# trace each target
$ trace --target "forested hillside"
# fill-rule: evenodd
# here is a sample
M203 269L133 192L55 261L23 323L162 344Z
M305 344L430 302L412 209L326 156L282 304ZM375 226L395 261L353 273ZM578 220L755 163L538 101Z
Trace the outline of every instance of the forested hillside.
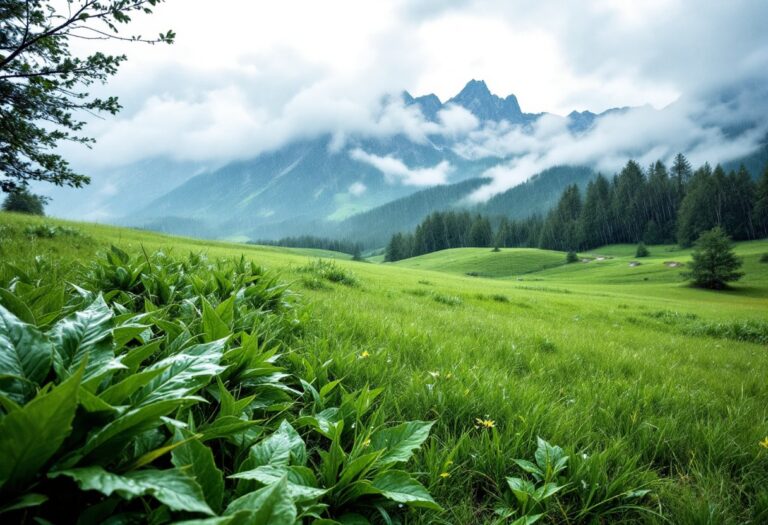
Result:
M768 237L768 166L756 183L744 166L728 173L719 165L713 169L707 163L694 171L684 155L678 155L669 170L661 160L644 169L632 160L611 180L600 174L587 184L585 192L573 183L563 191L556 206L545 215L534 214L523 220L509 220L506 216L495 219L479 214L473 217L468 213L443 212L430 215L410 234L398 233L391 238L387 248L387 260L393 261L449 248L494 246L513 247L532 247L568 251L590 249L607 244L644 242L648 244L677 243L682 246L690 246L701 233L719 225L736 241Z

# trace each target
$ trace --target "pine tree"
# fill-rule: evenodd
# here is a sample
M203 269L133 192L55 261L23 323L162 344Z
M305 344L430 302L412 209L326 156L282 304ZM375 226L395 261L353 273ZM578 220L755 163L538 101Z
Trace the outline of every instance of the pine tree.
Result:
M611 204L610 185L607 179L602 175L598 175L595 179L588 184L584 203L579 221L579 243L585 247L595 247L608 244L612 241L611 212Z
M692 254L691 271L684 275L697 286L715 289L723 289L728 282L739 280L744 274L738 270L742 265L742 261L733 252L730 239L722 228L718 226L701 234L697 242L696 247Z
M692 175L692 168L685 156L679 153L675 158L671 170L671 175L675 182L677 199L680 203L685 195L686 187Z
M688 186L688 190L681 204L677 221L677 239L679 244L684 247L691 246L695 239L703 232L712 228L717 225L717 218L714 197L716 190L710 165L706 164L695 171Z
M725 189L723 198L722 225L727 232L736 240L743 240L755 238L755 230L753 218L753 213L756 197L755 185L747 169L742 164L738 172L729 173L725 181Z
M476 247L490 247L493 241L493 232L489 221L485 218L479 215L478 215L473 222L469 236L469 246Z
M403 233L395 233L392 237L387 245L385 252L385 262L394 262L402 259L403 251Z
M649 219L644 201L646 200L646 184L645 177L641 168L635 161L630 160L614 180L615 187L614 191L613 208L619 230L616 241L621 242L638 242Z
M752 215L756 236L761 237L768 237L768 165L757 184L755 195L755 202Z

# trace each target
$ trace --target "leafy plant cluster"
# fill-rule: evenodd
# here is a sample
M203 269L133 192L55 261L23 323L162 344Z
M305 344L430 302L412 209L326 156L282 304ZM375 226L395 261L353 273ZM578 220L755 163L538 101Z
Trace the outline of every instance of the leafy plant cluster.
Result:
M606 477L607 466L600 455L593 457L581 453L575 462L561 447L554 445L539 437L533 460L521 459L512 460L522 472L519 476L507 476L506 481L509 491L501 494L495 513L499 517L496 523L510 523L514 525L532 525L543 520L558 520L591 523L595 515L601 516L601 521L612 515L618 516L623 513L632 513L648 516L656 513L640 503L651 495L651 490L642 485L625 484L627 480L620 474L611 479ZM579 510L567 519L563 514L563 500L579 500ZM627 486L634 487L627 490Z
M45 224L38 224L36 225L31 225L25 228L25 233L28 237L37 238L42 238L51 239L57 237L81 237L84 235L80 231L74 228L64 226Z
M161 253L134 257L114 248L78 273L77 284L64 285L49 278L52 273L43 261L28 270L14 267L0 284L0 520L9 523L134 523L263 524L392 522L410 508L440 509L425 488L403 467L428 436L432 423L419 421L385 425L375 403L381 391L365 387L352 393L328 373L328 363L314 364L299 354L295 344L305 322L290 291L271 274L247 260L212 261L194 253L181 261Z
M361 284L357 276L341 267L332 260L322 259L316 259L297 269L301 273L305 273L315 278L333 283L340 284L351 287L356 287ZM321 289L321 286L316 287Z
M704 321L694 314L681 314L677 312L663 310L644 314L647 316L660 321L667 325L674 326L675 330L687 335L708 337L761 344L768 344L768 322L749 319L718 322Z

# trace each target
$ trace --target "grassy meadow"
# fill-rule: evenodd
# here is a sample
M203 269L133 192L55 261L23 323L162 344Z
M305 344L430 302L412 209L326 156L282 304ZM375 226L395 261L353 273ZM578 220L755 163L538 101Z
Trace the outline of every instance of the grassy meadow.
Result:
M16 270L35 267L35 257L58 262L48 269L50 279L76 283L79 267L113 245L134 256L161 252L176 258L199 252L211 259L244 257L275 272L297 296L304 328L286 358L288 372L304 377L308 370L324 369L327 381L339 379L346 389L383 388L376 404L381 422L434 421L430 436L407 466L444 510L411 509L395 519L410 523L512 523L524 505L506 477L535 481L515 459L534 461L538 437L563 449L568 465L552 479L559 488L535 507L541 523L593 523L758 524L768 522L768 441L760 444L768 435L768 264L759 260L768 250L768 241L740 243L735 248L744 261L745 278L721 293L691 288L680 277L691 251L669 246L650 246L650 257L634 259L634 246L615 245L579 255L581 262L566 265L564 253L529 249L455 249L389 264L350 261L348 257L324 252L187 239L128 229L0 213L0 260L4 263L0 283L9 281Z

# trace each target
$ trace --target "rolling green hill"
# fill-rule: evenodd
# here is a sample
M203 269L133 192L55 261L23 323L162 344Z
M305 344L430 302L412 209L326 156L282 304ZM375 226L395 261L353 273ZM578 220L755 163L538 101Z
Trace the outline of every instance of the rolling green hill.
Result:
M285 412L311 410L297 376L320 386L339 379L344 389L383 388L374 408L382 427L413 420L435 421L429 439L404 469L415 474L444 510L413 509L403 516L410 523L492 524L500 503L519 511L505 479L510 476L530 479L514 459L533 460L538 436L562 448L570 460L556 482L565 487L549 499L544 523L764 523L768 512L768 445L759 444L768 436L768 382L768 264L758 261L768 250L768 241L737 244L736 250L745 260L745 278L723 293L690 288L666 262L687 262L690 252L651 245L651 256L633 267L634 246L608 246L580 256L591 261L564 265L564 253L533 250L450 250L394 264L373 264L341 260L318 263L316 252L186 239L142 231L0 214L0 261L0 283L8 283L20 271L33 271L37 255L51 264L47 277L62 282L78 282L81 268L112 244L138 257L160 250L177 258L192 252L205 254L209 260L246 258L277 272L298 296L301 312L296 344L282 362L297 397L263 424L275 426ZM324 448L329 440L313 433L313 443ZM466 276L470 270L495 278ZM299 426L302 437L312 429Z
M470 275L476 277L489 277L493 278L518 276L540 271L565 264L565 256L562 252L534 249L518 249L506 248L494 253L491 248L457 248L445 250L407 259L393 263L397 266L415 269L438 271L459 274Z

